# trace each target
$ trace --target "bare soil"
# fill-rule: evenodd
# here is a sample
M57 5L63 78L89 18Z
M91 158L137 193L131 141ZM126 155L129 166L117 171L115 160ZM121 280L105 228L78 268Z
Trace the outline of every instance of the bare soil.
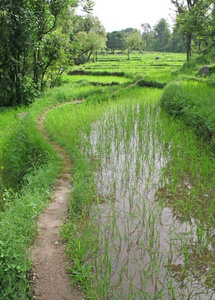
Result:
M71 176L71 170L72 164L66 151L50 140L44 128L44 121L48 111L42 115L38 121L38 128L43 135L57 152L63 159L62 169L53 192L50 205L43 211L38 220L38 233L37 238L33 247L31 256L33 263L33 270L32 274L33 282L32 287L34 299L39 300L78 300L82 299L81 291L77 288L70 287L70 281L65 269L67 262L65 255L64 243L60 235L60 231L63 224L67 217L68 194L72 187Z

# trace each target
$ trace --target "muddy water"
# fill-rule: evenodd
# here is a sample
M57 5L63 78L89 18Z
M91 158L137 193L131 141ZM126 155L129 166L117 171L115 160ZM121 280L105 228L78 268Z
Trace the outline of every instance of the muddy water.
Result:
M108 112L103 121L95 124L91 133L91 150L87 150L97 161L99 171L94 174L101 204L94 206L91 213L101 230L101 241L103 248L101 255L108 251L107 256L111 262L112 266L109 285L113 295L111 299L215 299L215 294L204 285L204 280L194 278L189 271L189 259L186 255L186 248L197 240L196 221L190 217L189 222L185 222L175 214L173 210L161 201L156 201L157 193L169 179L164 176L164 170L171 158L167 149L172 146L170 140L168 147L162 143L162 137L165 133L165 128L161 128L163 123L159 118L159 109L148 104L129 104L123 108L115 108Z

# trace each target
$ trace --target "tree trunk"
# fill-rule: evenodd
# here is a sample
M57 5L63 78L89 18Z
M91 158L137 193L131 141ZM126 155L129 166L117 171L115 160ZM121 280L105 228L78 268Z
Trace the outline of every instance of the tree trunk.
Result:
M190 59L191 55L191 44L192 34L190 33L188 33L186 37L186 45L187 57L187 61Z
M89 61L92 54L92 52L91 50L88 56L88 61Z
M18 55L16 59L17 61L17 62L14 69L14 76L15 74L14 79L15 86L16 102L17 104L21 104L22 97L20 89L21 89L20 74L21 76L20 67L20 56Z

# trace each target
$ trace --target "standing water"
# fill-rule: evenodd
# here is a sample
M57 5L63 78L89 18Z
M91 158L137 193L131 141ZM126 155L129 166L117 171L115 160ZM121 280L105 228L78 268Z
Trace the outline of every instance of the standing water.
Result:
M190 214L189 217L179 213L174 205L170 205L169 200L179 202L185 197L190 197L194 188L188 177L180 179L171 171L174 164L172 150L173 146L180 149L180 144L176 145L172 137L167 137L168 128L162 121L159 105L150 102L127 100L128 101L109 107L102 121L93 124L90 136L90 146L86 151L97 163L97 170L94 174L99 200L91 209L91 219L100 230L100 257L107 262L109 271L102 269L97 270L101 278L107 275L106 299L213 299L213 293L211 285L207 285L206 278L197 268L200 263L198 254L190 260L194 246L199 243L199 227L194 215ZM212 246L207 235L206 224L205 229L201 236L205 246L209 252ZM175 186L179 189L182 185L186 193L178 193L178 199L171 187ZM210 266L205 272L210 272Z

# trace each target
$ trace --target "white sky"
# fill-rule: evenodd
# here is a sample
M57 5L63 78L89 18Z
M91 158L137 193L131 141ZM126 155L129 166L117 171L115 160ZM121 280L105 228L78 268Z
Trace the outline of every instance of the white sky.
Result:
M111 32L117 30L125 29L129 27L141 29L141 23L149 23L153 27L161 18L165 18L170 25L174 24L173 23L172 18L174 15L174 6L172 5L170 0L95 0L95 5L93 11L93 15L98 17L101 22L104 26L107 32Z

